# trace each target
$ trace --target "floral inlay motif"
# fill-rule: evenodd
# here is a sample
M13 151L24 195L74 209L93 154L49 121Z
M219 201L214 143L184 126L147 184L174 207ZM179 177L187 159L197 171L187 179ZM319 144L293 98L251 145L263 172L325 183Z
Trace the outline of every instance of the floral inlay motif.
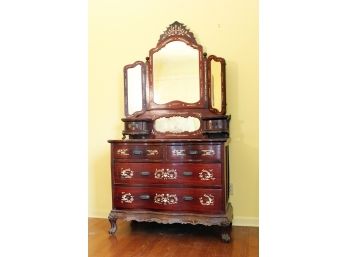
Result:
M155 150L145 150L147 151L147 155L149 156L158 155L158 150L154 149Z
M172 150L173 155L178 156L184 156L185 154L185 150L179 150L176 149Z
M210 156L215 154L215 151L211 149L207 150L200 150L203 152L202 156Z
M163 169L156 169L155 173L154 174L155 178L158 179L168 180L169 179L176 179L177 177L177 171L174 169L166 169L166 171Z
M201 205L214 205L214 196L211 194L204 194L203 196L199 198Z
M154 198L154 203L159 204L167 205L176 204L178 203L178 196L177 198L176 194L157 194L157 192Z
M133 171L129 168L125 169L121 168L121 178L132 178L133 176Z
M216 178L214 176L213 171L212 169L206 170L207 169L202 169L202 170L199 174L199 178L202 180L215 180Z
M121 201L121 203L131 203L134 201L134 197L130 194L132 193L128 193L122 192Z
M117 152L117 154L122 155L124 155L128 156L129 155L128 150L128 149L118 149Z

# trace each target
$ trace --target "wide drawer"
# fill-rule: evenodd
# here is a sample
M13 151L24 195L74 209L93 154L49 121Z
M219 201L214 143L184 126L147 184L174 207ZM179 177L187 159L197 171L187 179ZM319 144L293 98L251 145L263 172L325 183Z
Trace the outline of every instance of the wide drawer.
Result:
M222 189L182 188L164 188L142 187L116 187L113 191L114 196L113 199L115 209L141 209L152 210L175 211L214 213L218 213L223 211L222 200Z
M161 145L143 144L113 144L112 153L113 151L113 157L117 159L129 159L136 160L134 159L145 160L159 160L163 159L163 152L162 147Z
M185 144L181 145L168 145L166 150L167 152L167 159L174 161L221 161L221 149L222 145L218 144Z
M221 186L221 163L215 163L197 164L189 163L128 163L125 162L121 163L115 163L113 171L113 180L114 184L141 184L145 185L154 184L175 184L199 186Z

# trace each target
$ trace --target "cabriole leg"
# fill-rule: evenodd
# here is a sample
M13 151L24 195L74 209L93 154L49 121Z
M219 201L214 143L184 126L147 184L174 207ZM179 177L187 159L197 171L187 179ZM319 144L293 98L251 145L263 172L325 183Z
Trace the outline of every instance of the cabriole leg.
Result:
M221 237L222 241L227 243L231 241L231 237L232 223L226 223L221 225Z
M117 220L116 213L115 213L112 211L111 211L108 217L109 221L111 226L108 232L109 232L110 235L114 235L117 230L117 226L116 222Z

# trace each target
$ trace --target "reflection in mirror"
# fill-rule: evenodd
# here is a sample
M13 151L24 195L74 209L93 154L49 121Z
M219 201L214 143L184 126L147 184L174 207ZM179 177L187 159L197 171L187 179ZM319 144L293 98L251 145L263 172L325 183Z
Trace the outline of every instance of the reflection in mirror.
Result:
M200 127L200 121L198 118L190 116L188 117L173 116L173 117L166 118L166 117L159 118L155 120L155 130L159 132L165 133L166 132L175 133L192 132L197 131Z
M185 43L180 41L172 41L159 51L153 54L153 82L154 102L158 104L164 104L176 100L188 103L194 103L200 101L199 60L199 51L189 46Z
M212 107L216 109L220 112L222 108L222 90L221 71L221 63L216 61L212 59L210 63L211 67L211 76L210 80L211 86L211 101Z
M127 71L127 86L128 84L127 93L128 111L128 115L131 115L138 111L142 111L142 74L141 65L139 64L132 68L128 68Z

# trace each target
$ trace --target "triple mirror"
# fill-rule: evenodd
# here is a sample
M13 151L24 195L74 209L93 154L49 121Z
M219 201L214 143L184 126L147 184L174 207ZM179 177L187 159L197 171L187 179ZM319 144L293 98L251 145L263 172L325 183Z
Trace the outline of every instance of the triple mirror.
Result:
M192 33L181 23L174 21L160 37L156 47L151 49L145 62L139 61L124 67L125 107L125 122L132 122L132 130L144 128L153 136L173 136L202 135L205 128L203 122L208 117L215 115L225 115L226 109L225 64L225 59L203 53L203 47L197 43ZM145 122L137 126L134 125L136 120Z

